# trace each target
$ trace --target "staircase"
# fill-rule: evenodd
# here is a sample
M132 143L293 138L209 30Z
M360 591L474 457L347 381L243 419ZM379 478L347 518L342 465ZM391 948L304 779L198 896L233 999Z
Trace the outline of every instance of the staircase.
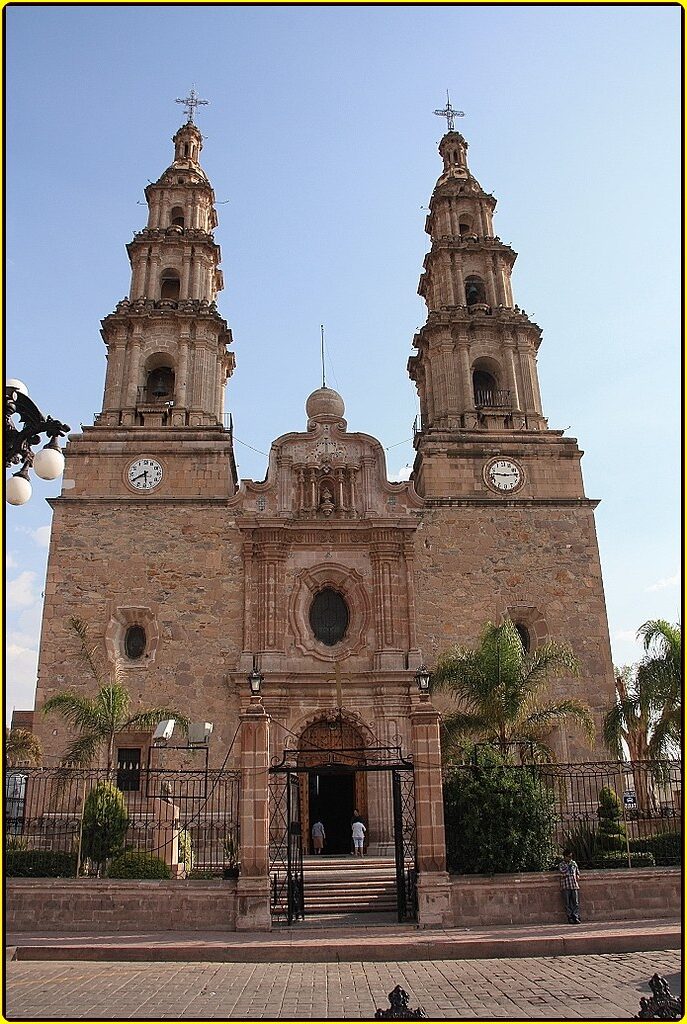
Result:
M393 858L368 856L360 859L349 856L332 857L311 855L304 858L304 888L306 917L321 914L364 913L388 913L397 911L395 862Z

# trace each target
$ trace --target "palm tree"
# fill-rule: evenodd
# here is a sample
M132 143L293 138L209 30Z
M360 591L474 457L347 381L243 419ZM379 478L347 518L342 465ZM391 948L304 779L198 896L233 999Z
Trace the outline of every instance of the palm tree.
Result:
M5 748L5 765L8 769L26 765L35 766L40 763L42 755L42 748L39 739L29 730L22 728L6 729Z
M188 729L189 720L173 707L166 705L130 713L130 695L122 680L121 668L117 662L110 672L103 667L98 644L91 641L87 624L77 618L72 618L69 625L80 641L80 654L99 687L96 697L92 699L71 691L60 692L49 698L43 706L43 713L57 712L80 734L66 749L62 758L62 765L91 766L104 746L106 750L107 770L111 771L114 763L115 741L118 734L127 731L150 731L163 719L174 718L185 733Z
M674 756L681 743L682 710L681 705L682 669L681 628L679 624L671 624L662 619L648 621L641 626L637 635L643 640L645 655L639 666L638 674L642 679L642 684L652 691L658 718L653 722L649 746L649 756L656 759Z
M433 678L433 690L448 694L459 707L443 715L443 730L447 755L451 757L466 739L491 743L505 756L515 744L529 744L535 757L549 759L553 756L545 739L555 726L569 719L577 722L591 743L594 735L594 722L589 706L574 698L548 703L543 700L540 692L550 678L579 674L578 662L568 644L549 641L528 654L524 649L519 632L509 617L498 626L489 621L484 628L477 649L469 649L458 646L440 657Z
M624 666L620 672L616 671L616 701L605 717L603 733L605 743L619 759L624 759L626 746L631 761L667 758L679 748L681 737L681 630L679 625L674 626L663 620L650 620L640 627L636 635L644 641L645 656L636 666Z

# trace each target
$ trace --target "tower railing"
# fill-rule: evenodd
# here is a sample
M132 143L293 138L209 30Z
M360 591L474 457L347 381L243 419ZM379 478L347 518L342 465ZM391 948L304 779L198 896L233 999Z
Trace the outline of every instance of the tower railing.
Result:
M493 408L506 408L510 409L512 407L511 396L511 391L506 389L475 389L475 406L478 408L486 407Z

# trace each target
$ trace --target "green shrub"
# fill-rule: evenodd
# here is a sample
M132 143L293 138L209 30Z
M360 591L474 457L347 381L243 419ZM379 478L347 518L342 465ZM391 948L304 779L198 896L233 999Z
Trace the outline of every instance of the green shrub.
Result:
M222 878L222 870L212 871L214 870L198 869L194 868L188 873L188 878L192 880L217 880Z
M536 768L509 765L495 750L483 748L477 753L477 764L458 768L448 774L444 781L444 799L448 870L461 873L492 873L547 870L554 860L553 831L554 809L552 793L537 774Z
M629 867L627 854L621 854L615 851L612 850L608 851L601 851L597 856L591 866L594 868L625 868ZM655 862L653 854L649 852L639 852L637 853L631 852L632 867L651 867L655 866Z
M180 864L182 864L187 875L192 871L194 858L191 833L185 829L180 829L178 837L178 859Z
M626 850L626 829L620 820L622 812L620 802L615 790L609 787L603 787L599 792L599 802L597 810L597 815L599 819L598 836L599 848L604 851L621 851Z
M595 857L600 853L600 848L597 830L594 825L584 819L576 822L566 833L564 847L573 850L573 858L581 868L591 867Z
M10 833L6 833L5 838L5 847L6 851L17 851L26 850L28 844L22 835Z
M123 794L115 785L107 781L101 781L89 792L84 805L82 829L82 858L89 858L95 865L97 874L100 875L103 866L107 860L121 853L124 845L124 840L129 824L129 819Z
M632 841L630 845L634 861L635 853L650 852L653 856L657 866L669 866L681 864L682 856L682 835L677 832L662 832L652 836Z
M77 857L75 853L59 851L31 850L9 850L5 856L5 873L7 877L33 877L37 878L56 877L75 877L76 871Z
M143 851L122 853L112 861L108 870L108 877L119 879L168 879L172 877L170 869L164 860L152 854Z

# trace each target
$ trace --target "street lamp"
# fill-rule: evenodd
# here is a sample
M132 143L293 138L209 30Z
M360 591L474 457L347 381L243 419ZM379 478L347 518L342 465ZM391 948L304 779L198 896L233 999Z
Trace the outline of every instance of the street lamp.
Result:
M421 696L426 697L429 695L430 688L431 674L427 668L423 665L421 665L414 676Z
M32 491L28 469L33 468L36 475L45 480L54 480L63 473L65 461L57 439L69 432L70 426L43 414L28 396L28 390L21 380L11 379L6 381L4 400L4 424L3 441L5 468L22 463L21 469L10 477L6 484L6 501L14 505L22 505L30 499ZM40 442L40 434L45 434L50 440L37 454L31 449ZM13 416L18 417L22 427L15 426Z
M264 677L257 668L254 668L248 676L248 680L252 697L259 697L261 692L261 685L264 680Z

